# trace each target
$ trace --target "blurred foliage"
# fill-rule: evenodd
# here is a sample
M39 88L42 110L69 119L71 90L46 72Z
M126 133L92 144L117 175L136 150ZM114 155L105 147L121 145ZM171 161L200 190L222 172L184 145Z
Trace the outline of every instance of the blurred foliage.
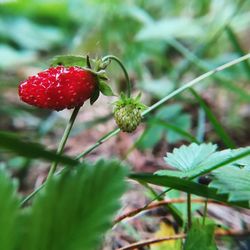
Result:
M112 0L103 1L99 0L65 0L59 1L19 0L0 1L0 104L1 128L25 132L37 139L51 131L55 125L61 125L63 116L45 111L37 110L19 103L16 88L19 81L24 79L29 75L49 66L49 61L53 56L63 54L74 54L83 56L89 54L93 57L113 54L119 57L125 64L129 71L135 89L143 91L147 104L154 102L172 91L186 81L219 65L237 57L245 53L250 49L247 35L249 31L250 15L250 2L242 0L202 0L180 1ZM197 89L208 99L208 105L213 113L216 106L222 107L223 115L220 120L230 129L240 128L243 135L250 113L241 111L249 100L249 63L245 62L219 74L217 78L213 78L208 80ZM181 140L195 141L193 126L205 127L205 124L196 123L196 109L189 114L180 110L171 116L172 105L156 112L156 117L153 116L146 121L146 129L143 136L144 138L138 145L142 148L154 147L161 138L167 138L168 143L175 143ZM112 85L116 84L118 91L124 89L120 71L112 67ZM189 101L184 105L183 100L190 100L190 96L185 94L178 101L179 109L189 110ZM209 84L214 83L211 88L211 95L207 90ZM221 137L219 133L216 140ZM212 106L209 101L213 102ZM45 129L41 128L46 125Z

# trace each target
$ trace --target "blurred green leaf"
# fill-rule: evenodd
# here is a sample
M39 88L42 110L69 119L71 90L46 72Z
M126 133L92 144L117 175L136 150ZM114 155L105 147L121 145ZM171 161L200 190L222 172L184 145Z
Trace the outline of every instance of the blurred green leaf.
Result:
M153 39L162 40L166 40L173 37L178 38L192 38L200 36L202 36L204 31L203 30L196 20L187 18L182 16L182 17L175 18L175 17L170 18L166 18L162 20L157 21L151 24L147 25L139 31L137 35L136 34L136 39L140 41L143 40L149 40Z
M187 238L184 245L184 250L216 250L218 249L216 245L214 237L214 233L216 225L213 223L202 225L199 220L195 220L192 225L191 229L188 233Z
M146 129L137 143L138 147L142 149L151 148L156 145L157 142L165 135L168 142L170 143L174 143L178 141L183 139L187 139L195 142L195 138L188 132L191 126L191 116L182 112L182 106L179 104L173 104L160 108L154 117L150 117L148 123L148 128Z
M43 146L37 143L27 142L23 140L22 140L16 135L12 133L8 133L6 132L0 131L0 148L6 149L10 152L15 153L21 156L34 159L38 158L50 161L56 161L65 164L70 165L74 165L78 164L78 161L74 160L71 158L64 156L57 155L55 152L51 151L45 150Z
M18 65L20 65L24 63L28 63L34 61L37 59L37 55L35 52L28 50L17 50L13 48L8 45L0 44L0 59L1 57L0 64L0 69L12 68Z
M91 250L95 249L99 245L104 233L111 228L113 216L119 207L119 200L125 189L125 184L124 180L127 170L117 161L107 161L101 160L94 164L84 164L78 167L76 171L69 171L59 176L54 177L41 192L37 195L31 208L26 209L24 229L18 249L32 250L37 249L72 250L78 249Z
M163 78L157 79L150 79L144 78L139 84L139 85L142 89L155 97L160 98L162 98L174 90L174 86L173 84L168 78L164 77Z
M10 39L23 48L31 50L44 50L46 51L53 47L62 43L64 39L63 34L60 30L55 27L47 26L43 25L43 26L37 24L28 19L21 17L15 18L3 19L2 25L0 27L0 36Z
M0 169L0 198L2 202L0 204L0 223L1 227L0 236L0 249L8 250L12 250L16 249L16 245L18 241L18 236L20 232L19 221L19 199L16 194L17 188L16 182L11 181L11 179L3 169Z
M190 90L193 95L196 99L205 112L207 116L214 128L219 137L224 143L227 147L231 148L235 148L236 146L234 142L230 137L218 120L209 107L202 98L195 90L191 88Z

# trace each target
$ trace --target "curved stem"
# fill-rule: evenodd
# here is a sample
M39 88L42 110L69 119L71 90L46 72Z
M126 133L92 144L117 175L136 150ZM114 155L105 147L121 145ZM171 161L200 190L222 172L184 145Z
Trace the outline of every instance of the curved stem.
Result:
M126 79L127 89L127 97L130 98L131 94L131 84L128 73L125 67L121 61L120 59L115 56L111 55L108 55L102 58L103 63L104 62L108 60L113 60L117 62L122 69L124 73Z
M68 123L66 127L63 135L60 142L56 153L60 155L62 153L65 146L66 142L68 138L73 125L77 115L79 111L80 107L76 107L73 112ZM49 181L55 172L58 164L58 161L54 161L51 166L47 177L46 182Z

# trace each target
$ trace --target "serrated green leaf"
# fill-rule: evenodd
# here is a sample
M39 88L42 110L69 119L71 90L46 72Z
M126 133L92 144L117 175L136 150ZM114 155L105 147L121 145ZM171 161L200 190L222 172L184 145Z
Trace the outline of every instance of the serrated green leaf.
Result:
M103 235L111 226L112 219L119 206L119 200L125 189L125 184L124 180L126 173L125 168L117 161L107 161L101 160L94 164L89 164L85 163L74 171L69 171L59 176L54 177L41 192L37 195L31 208L26 211L26 226L22 236L22 241L18 249L32 250L37 249L46 250L44 249L63 250L79 250L77 249L91 250L96 249Z
M225 167L217 171L213 172L212 178L212 182L208 186L217 189L219 194L227 194L229 197L229 201L249 201L250 199L250 172L249 170L244 168L240 169L236 167L232 167L228 166L230 167Z
M20 228L19 227L18 215L19 205L19 199L16 194L17 186L15 182L11 181L10 177L7 174L3 169L0 169L0 198L2 202L0 204L0 224L1 228L0 233L0 249L9 250L14 250L18 240L18 236Z
M8 133L6 132L0 131L0 147L9 151L28 158L32 158L34 159L38 158L51 161L55 161L69 165L74 165L78 164L78 161L72 159L72 158L64 156L57 155L56 152L45 150L43 146L37 143L27 142L26 142L22 140L16 135L12 133Z
M85 56L81 56L67 55L58 55L60 56L55 56L51 61L50 66L54 67L59 65L68 66L73 66L86 67L87 63L87 60Z
M114 94L112 89L106 82L101 80L100 82L99 80L99 89L102 94L106 96L115 96L115 94Z
M195 220L189 232L188 233L187 238L184 245L184 250L216 250L218 249L216 245L214 237L215 225L214 223L203 225L197 220Z
M240 165L244 162L244 159L248 159L247 151L249 148L245 148L234 150L229 149L220 151L216 151L217 146L210 143L208 144L199 144L193 143L188 146L183 145L179 148L175 148L172 153L167 153L167 157L165 157L166 163L174 167L183 172L180 176L185 177L191 177L198 176L202 174L210 172L215 169L221 167L225 165ZM235 157L237 157L241 154L245 154L246 152L246 156L231 161ZM156 172L156 174L164 175L164 170L159 171L161 172ZM227 160L231 162L228 164L224 164L222 163ZM167 171L166 174L170 174Z
M227 150L216 152L217 145L210 144L199 144L193 143L188 146L183 145L179 148L174 149L173 153L167 153L167 156L163 159L165 159L166 163L174 167L183 172L182 176L189 177L196 175L201 172L220 162L224 161L226 159L231 157L231 151ZM163 175L164 171L159 172Z

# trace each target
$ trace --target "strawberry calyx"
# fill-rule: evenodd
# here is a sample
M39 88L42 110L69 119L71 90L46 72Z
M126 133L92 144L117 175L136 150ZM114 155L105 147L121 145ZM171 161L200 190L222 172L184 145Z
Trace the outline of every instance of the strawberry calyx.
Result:
M122 92L119 100L118 100L113 103L115 105L114 112L117 109L124 107L129 105L134 107L135 108L140 109L138 110L143 111L147 109L147 106L141 102L141 93L139 93L135 98L129 97L128 97L123 93Z

